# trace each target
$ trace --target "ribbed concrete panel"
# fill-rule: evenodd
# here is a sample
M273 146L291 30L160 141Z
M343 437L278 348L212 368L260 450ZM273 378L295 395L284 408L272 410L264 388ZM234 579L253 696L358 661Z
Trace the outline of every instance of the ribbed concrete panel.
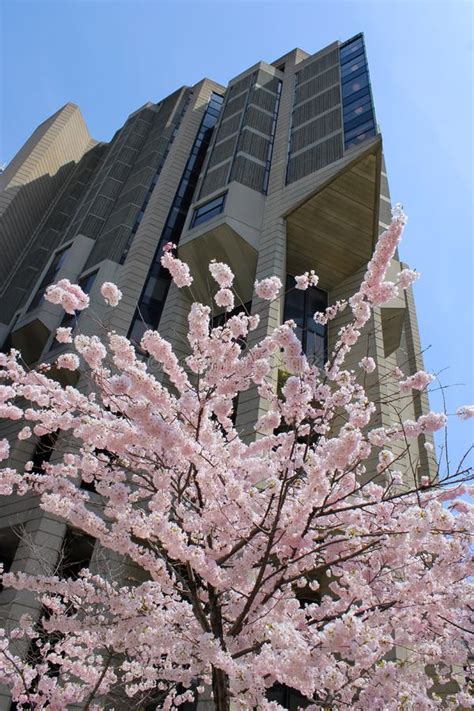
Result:
M334 49L333 51L325 53L321 56L316 56L306 60L303 68L297 72L297 76L298 84L301 84L306 81L323 72L334 65L338 64L339 58L338 50Z
M0 198L0 243L2 250L2 261L0 267L0 289L3 289L8 277L27 245L38 223L61 189L90 144L91 139L79 108L74 104L67 104L44 123L32 136L2 176L2 192Z
M293 128L294 128L305 122L313 120L315 116L331 109L340 104L340 87L337 85L296 107L293 113Z
M296 105L326 90L332 86L339 83L339 79L340 75L339 71L339 67L337 64L321 74L316 76L312 79L296 87L295 94L295 105Z
M231 166L231 159L229 158L226 162L213 169L209 169L203 182L201 190L200 197L204 197L218 190L226 185L228 181L228 178Z
M100 235L90 256L87 267L106 258L119 261L138 216L142 208L153 177L165 158L173 133L177 127L181 112L187 100L188 93L176 92L160 104L158 108L144 110L144 116L137 117L143 124L143 130L146 137L140 151L134 148L134 160L120 192L109 213ZM126 146L121 151L122 158Z
M321 169L343 157L343 150L342 133L339 133L334 136L315 145L302 152L298 153L295 157L290 159L288 166L288 182L290 183L300 179Z
M254 190L261 191L262 189L264 173L265 170L264 165L260 164L249 158L242 155L237 155L232 170L231 179L241 183Z
M238 135L236 133L234 136L222 141L215 146L208 164L208 170L210 170L219 164L233 156L236 147Z
M331 111L297 129L292 133L291 144L292 154L336 131L341 130L342 126L342 121L340 108L338 107Z
M5 284L4 293L0 300L1 320L8 324L17 309L23 306L37 280L50 258L53 251L61 244L64 233L70 223L81 200L87 189L89 182L100 164L106 151L106 145L100 144L88 150L80 161L71 177L34 232L30 241L31 243L25 250L15 270L11 272L10 277Z

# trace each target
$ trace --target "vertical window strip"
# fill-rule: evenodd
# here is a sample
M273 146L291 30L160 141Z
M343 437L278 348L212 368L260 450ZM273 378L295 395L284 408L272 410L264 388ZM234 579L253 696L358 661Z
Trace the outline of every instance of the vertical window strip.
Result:
M171 280L169 273L161 266L161 258L164 245L170 241L178 244L186 218L194 193L201 169L214 129L219 117L224 99L220 94L212 92L207 108L202 119L188 159L160 237L128 334L132 341L138 343L146 328L157 328L160 320Z
M165 163L172 145L180 127L183 118L191 99L193 91L189 91L187 96L184 102L173 131L171 135L164 153L153 176L142 205L128 238L119 261L120 265L124 263L136 233L143 217L152 193L157 183L163 167Z
M376 132L375 115L364 41L362 34L357 36L340 46L341 87L344 135L344 145L345 149L358 145L368 138L374 136ZM359 114L361 123L357 126ZM366 86L367 93L363 92ZM352 68L351 62L355 62Z
M264 175L263 182L263 193L267 195L271 164L274 142L280 102L282 87L282 81L279 80L277 89L277 93L275 101L272 124L269 143Z

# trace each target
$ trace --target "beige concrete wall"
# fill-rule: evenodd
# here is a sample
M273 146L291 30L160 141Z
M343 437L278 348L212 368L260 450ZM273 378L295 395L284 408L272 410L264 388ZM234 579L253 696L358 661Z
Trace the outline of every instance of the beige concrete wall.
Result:
M38 222L63 186L76 164L90 145L90 136L79 108L76 104L68 103L37 129L7 168L2 176L2 191L0 195L0 241L3 256L0 268L0 286L4 284L24 250Z

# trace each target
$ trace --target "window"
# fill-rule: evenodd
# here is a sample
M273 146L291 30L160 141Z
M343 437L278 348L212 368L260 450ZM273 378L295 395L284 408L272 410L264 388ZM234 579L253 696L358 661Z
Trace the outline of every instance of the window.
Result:
M370 137L374 136L376 132L375 117L374 113L363 37L359 35L340 47L340 57L342 88L343 118L345 149L359 144Z
M218 197L200 206L194 210L191 227L194 227L205 222L222 213L224 208L226 196L227 192Z
M167 270L162 267L160 262L164 245L170 241L178 244L213 131L214 127L217 122L224 98L220 95L213 92L210 98L182 176L175 195L157 246L152 264L128 333L129 339L138 344L146 328L157 328L160 320L171 279Z
M67 527L66 534L63 543L61 557L59 564L59 574L61 578L68 579L77 579L81 570L89 567L95 543L95 539L79 530Z
M28 307L27 311L30 312L39 305L42 301L47 287L54 282L57 274L65 262L67 254L70 248L68 247L60 251L55 254L33 298Z
M315 312L325 310L327 306L327 293L316 287L310 287L306 291L295 289L294 276L288 275L287 277L285 306L284 311L284 321L291 319L297 324L295 332L302 344L302 349L311 364L322 367L327 360L327 328L315 322L313 316Z
M290 711L297 711L298 709L305 708L312 703L308 698L304 697L301 693L294 689L285 685L277 683L268 690L267 695L267 699L270 701L276 701L284 708Z
M16 532L11 528L5 528L0 531L0 561L3 565L3 572L8 573L14 560L19 542L19 538ZM0 581L0 592L2 591L3 587L2 583Z
M33 466L31 471L39 474L44 472L44 464L50 461L58 436L58 432L51 432L53 433L48 433L38 438L37 444L32 457Z

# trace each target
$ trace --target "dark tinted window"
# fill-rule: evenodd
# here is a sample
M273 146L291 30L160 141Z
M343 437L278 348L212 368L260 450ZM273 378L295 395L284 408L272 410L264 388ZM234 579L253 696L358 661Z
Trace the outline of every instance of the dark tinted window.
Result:
M194 212L191 226L193 227L202 223L223 212L225 202L226 194L220 196L198 207Z
M363 39L360 35L345 44L340 49L340 56L342 87L343 118L345 149L358 145L366 139L375 135L376 128L370 86L370 82Z
M146 328L156 328L159 323L171 279L168 271L162 268L160 262L164 245L169 241L178 244L211 137L213 129L217 121L223 101L223 97L213 92L210 99L202 120L167 218L158 242L153 261L135 313L128 334L132 341L139 342ZM148 283L153 276L154 279L150 285ZM145 324L141 323L144 319Z
M319 367L323 366L327 358L327 328L315 322L313 317L315 312L325 310L327 306L327 293L316 287L311 287L304 291L295 289L295 281L293 276L288 274L287 278L284 314L284 320L294 320L297 326L295 332L302 344L302 349L311 363Z
M48 433L38 438L37 444L34 452L32 458L33 465L32 470L35 473L42 473L44 470L44 464L50 461L58 436L58 432L51 432L53 433Z

